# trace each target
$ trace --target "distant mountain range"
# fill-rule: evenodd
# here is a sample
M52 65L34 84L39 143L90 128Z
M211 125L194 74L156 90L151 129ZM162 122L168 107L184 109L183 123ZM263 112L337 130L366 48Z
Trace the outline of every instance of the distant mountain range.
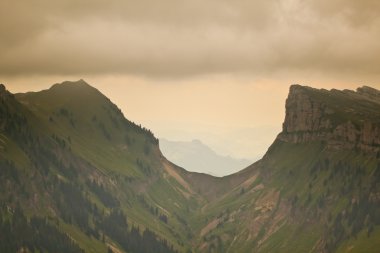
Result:
M196 172L205 173L216 176L223 176L231 174L243 169L252 163L252 161L247 159L238 159L227 156L223 156L218 154L199 140L187 141L171 141L164 139L160 139L160 149L165 156L167 158L171 161L187 170Z
M215 177L204 173L190 172L167 160L159 148L159 141L152 132L126 119L120 109L106 97L83 80L55 84L48 90L16 94L9 93L4 85L0 85L0 252L53 252L76 253L90 252L145 253L205 252L222 253L323 252L377 253L380 248L380 91L364 86L355 90L328 90L292 85L286 103L286 114L282 129L262 159L240 171L224 177ZM195 145L195 153L213 153L196 140L188 145Z

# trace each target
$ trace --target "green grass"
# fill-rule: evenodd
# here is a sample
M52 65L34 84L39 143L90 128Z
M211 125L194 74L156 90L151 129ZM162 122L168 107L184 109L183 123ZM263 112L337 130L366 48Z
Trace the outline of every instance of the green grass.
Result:
M6 137L7 136L3 135L0 137L2 141L0 144L1 144L3 148L1 149L0 150L0 158L3 157L1 158L7 159L14 162L17 168L22 168L25 172L25 168L27 168L31 165L29 159L16 143L11 139Z
M352 238L348 240L341 244L341 246L337 249L336 253L375 253L379 252L380 246L380 227L376 226L374 230L368 238L366 229L363 230L358 234L356 238Z
M107 251L107 246L100 241L97 240L91 237L89 237L82 232L75 226L67 224L60 220L59 227L68 234L70 235L75 242L77 242L80 247L86 251L84 252L95 253L102 253L102 252L106 253Z

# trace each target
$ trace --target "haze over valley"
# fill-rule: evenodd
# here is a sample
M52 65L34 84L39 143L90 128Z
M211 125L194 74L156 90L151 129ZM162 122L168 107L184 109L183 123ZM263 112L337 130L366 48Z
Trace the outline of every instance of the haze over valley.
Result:
M254 162L246 159L239 159L229 156L225 156L218 154L199 140L193 140L190 142L185 142L171 141L164 139L160 139L160 149L169 160L189 171L204 173L216 176L225 176L239 171L245 168Z

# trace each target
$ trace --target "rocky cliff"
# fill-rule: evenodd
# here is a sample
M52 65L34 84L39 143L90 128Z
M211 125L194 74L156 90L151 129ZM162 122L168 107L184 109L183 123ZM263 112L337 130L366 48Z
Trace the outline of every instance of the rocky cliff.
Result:
M0 99L5 99L7 97L12 96L12 94L8 92L5 86L3 86L5 85L0 83Z
M380 148L380 91L366 86L359 88L355 91L347 90L330 90L318 89L297 85L292 85L286 103L286 113L285 120L283 124L283 131L279 134L278 139L286 142L299 143L303 143L313 141L318 141L325 142L330 149L357 149L368 152L379 152Z

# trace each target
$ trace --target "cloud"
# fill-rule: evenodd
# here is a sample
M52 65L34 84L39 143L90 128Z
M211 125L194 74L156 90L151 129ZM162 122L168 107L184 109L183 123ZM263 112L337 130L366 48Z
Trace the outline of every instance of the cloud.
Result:
M0 75L16 76L23 74L57 75L98 74L128 74L154 78L161 77L170 78L223 73L240 73L245 75L266 76L289 71L322 73L326 75L378 75L377 67L380 62L380 32L377 28L380 24L377 14L380 10L380 4L376 1L333 0L309 1L285 0L286 1L204 0L182 1L178 0L146 1L115 0L111 1L98 0L56 1L39 0L31 1L15 1L5 0L0 2L0 59Z
M316 13L322 17L330 19L333 18L340 18L345 20L349 25L354 26L367 26L376 25L379 18L378 14L380 10L380 2L375 0L364 0L360 1L352 0L336 0L332 1L324 0L318 1L312 1L311 7Z

